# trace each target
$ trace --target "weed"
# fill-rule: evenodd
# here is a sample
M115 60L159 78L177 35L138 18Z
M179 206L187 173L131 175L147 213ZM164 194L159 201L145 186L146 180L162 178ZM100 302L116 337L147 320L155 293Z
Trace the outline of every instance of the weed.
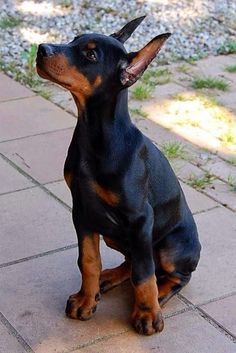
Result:
M40 89L35 91L37 92L37 93L44 98L48 100L50 100L50 99L52 96L52 92L50 90Z
M130 108L130 111L134 114L141 116L141 117L146 118L148 117L148 113L144 111L140 108Z
M224 79L212 77L208 77L204 78L196 78L192 81L192 85L191 86L196 89L200 89L207 88L216 89L224 91L228 90L229 86L229 83L224 80Z
M226 163L227 161L228 163L233 165L236 166L236 157L233 157L226 159Z
M179 65L177 68L177 71L181 73L188 74L189 74L190 70L189 66L185 65L187 64L181 64L183 65Z
M225 67L225 71L227 71L231 73L236 73L236 65L230 65Z
M220 137L220 140L226 144L228 145L232 145L236 144L236 134L233 130L233 129L228 128Z
M185 159L186 153L185 148L183 144L177 141L169 141L167 142L161 146L161 149L162 151L168 159L179 158Z
M176 124L180 126L185 126L200 127L200 122L192 117L193 118L185 118L184 120L184 118L177 121Z
M186 102L192 101L196 101L197 100L201 102L205 108L210 108L217 107L220 105L214 97L206 97L202 95L192 94L183 94L179 93L175 95L172 97L176 100Z
M221 54L235 54L236 52L236 41L228 41L226 42L218 48L218 53Z
M9 16L5 16L7 17L3 17L0 21L0 27L1 29L12 28L18 26L22 21L22 19L15 17Z
M159 69L150 69L145 72L142 78L142 81L146 84L152 86L161 85L170 82L170 71L166 68L161 68Z
M132 93L133 97L138 100L144 100L150 98L153 91L153 88L148 85L139 84L133 88Z
M211 185L215 178L215 176L214 176L207 171L206 171L202 177L194 175L196 174L191 174L188 179L187 181L188 185L192 186L193 188L200 189L204 189L206 186Z
M32 44L28 50L22 52L21 56L24 63L25 69L26 67L26 72L24 75L24 77L22 77L23 81L31 87L36 87L39 83L40 82L37 76L36 77L35 66L35 61L37 53L37 48L39 47L35 44Z
M72 4L72 0L62 0L59 2L61 6L67 8L71 7L73 3Z
M230 174L229 176L228 174L228 178L227 181L229 185L231 190L235 192L236 192L236 177Z

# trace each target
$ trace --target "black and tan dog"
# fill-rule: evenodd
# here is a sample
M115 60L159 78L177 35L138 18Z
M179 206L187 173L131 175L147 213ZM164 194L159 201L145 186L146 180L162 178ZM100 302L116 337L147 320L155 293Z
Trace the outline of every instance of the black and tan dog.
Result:
M73 200L73 221L78 236L79 250L78 264L82 275L82 285L80 291L69 298L66 309L66 314L73 319L89 320L95 311L100 298L100 293L107 291L130 278L134 291L134 306L131 317L133 326L138 333L149 335L162 330L164 325L160 305L164 304L187 284L199 261L200 247L196 226L178 181L165 157L131 122L127 104L128 96L128 87L135 83L155 57L170 34L166 33L157 36L138 52L127 53L123 44L145 17L141 17L130 22L118 32L108 36L97 34L82 34L66 45L41 44L38 48L37 69L40 76L63 86L71 92L78 108L78 120L69 149L64 171L66 181L71 191ZM100 233L108 246L122 253L126 260L117 268L101 271L101 262L99 248Z

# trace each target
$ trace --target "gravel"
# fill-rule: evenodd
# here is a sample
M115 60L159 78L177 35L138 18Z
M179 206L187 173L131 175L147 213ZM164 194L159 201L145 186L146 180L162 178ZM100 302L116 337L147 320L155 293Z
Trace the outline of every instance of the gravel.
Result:
M220 47L225 43L236 39L236 0L139 0L135 1L117 0L64 0L38 1L0 0L0 44L1 62L9 63L14 62L19 69L22 65L22 52L30 47L32 43L51 42L69 42L77 33L92 32L100 32L106 34L110 34L119 29L127 22L136 17L146 14L147 18L143 22L126 45L128 50L133 51L138 49L159 33L169 32L173 34L159 55L159 62L169 63L181 59L198 59L211 54L216 55ZM8 16L22 20L22 22L14 27L3 28L2 22Z

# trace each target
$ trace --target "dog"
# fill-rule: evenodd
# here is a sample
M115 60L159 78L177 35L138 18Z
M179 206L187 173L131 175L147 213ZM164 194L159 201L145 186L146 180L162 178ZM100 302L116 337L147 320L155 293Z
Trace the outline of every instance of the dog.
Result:
M73 203L72 216L78 239L79 253L78 264L82 277L82 284L79 292L70 296L66 308L66 315L73 319L87 320L91 318L103 293L130 279L134 293L134 305L131 316L132 325L139 334L149 335L163 330L164 325L161 308L170 298L181 290L189 281L199 261L201 247L196 226L180 185L168 161L162 153L131 121L128 108L128 88L137 81L158 53L171 33L165 33L157 36L139 51L128 53L123 45L146 16L128 22L121 30L108 36L95 33L76 36L70 43L58 45L50 44L40 44L38 48L36 66L38 74L43 78L59 84L70 91L78 108L78 118L65 163L64 172L65 180L71 191ZM120 266L102 271L99 248L100 234L108 246L122 253L126 259Z

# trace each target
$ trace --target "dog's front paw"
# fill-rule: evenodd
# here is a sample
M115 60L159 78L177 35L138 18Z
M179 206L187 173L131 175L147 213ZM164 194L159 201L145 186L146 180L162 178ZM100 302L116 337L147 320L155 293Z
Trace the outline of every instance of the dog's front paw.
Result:
M77 293L70 296L67 302L66 309L65 311L67 316L73 319L85 320L89 320L95 312L96 310L97 304L100 299L100 295L98 292L94 297L88 296L80 292Z
M164 323L161 311L159 310L154 310L150 308L146 307L148 308L135 308L131 316L132 324L135 329L139 334L150 335L151 335L157 332L161 332L162 331L164 327Z

